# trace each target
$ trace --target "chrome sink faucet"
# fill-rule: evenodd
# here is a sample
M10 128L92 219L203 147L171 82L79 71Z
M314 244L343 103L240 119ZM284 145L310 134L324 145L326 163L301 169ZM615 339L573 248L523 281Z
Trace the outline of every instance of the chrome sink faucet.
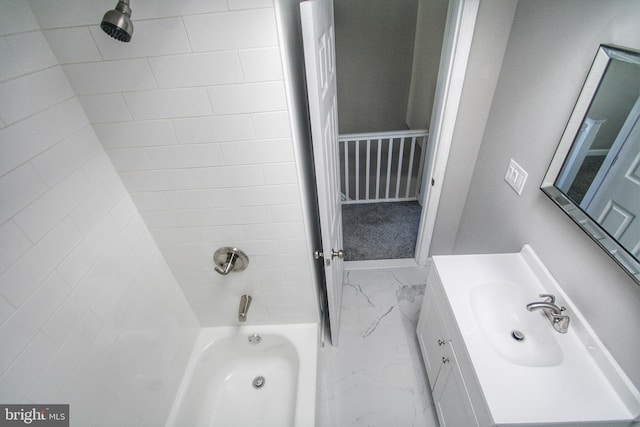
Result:
M558 307L555 303L555 296L550 294L540 294L539 297L544 299L543 301L533 302L526 305L527 310L530 311L541 309L549 320L556 331L560 333L566 333L571 319L566 315L561 314L567 309L564 307Z

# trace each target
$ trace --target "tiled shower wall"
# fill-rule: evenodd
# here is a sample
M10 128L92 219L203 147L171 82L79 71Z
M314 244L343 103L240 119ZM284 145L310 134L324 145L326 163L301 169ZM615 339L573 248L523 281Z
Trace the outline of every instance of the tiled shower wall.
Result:
M1 0L0 5L0 403L70 403L72 425L161 425L165 420L199 328L199 324L98 139L26 0Z
M240 295L247 293L254 296L247 323L315 322L317 309L310 273L310 261L303 222L300 189L295 166L273 4L271 0L194 0L188 1L132 0L135 31L130 44L117 42L105 35L97 25L103 13L114 6L113 1L31 0L31 5L49 43L97 134L203 326L235 324ZM217 247L234 246L246 252L251 260L247 270L224 277L214 272L211 258Z

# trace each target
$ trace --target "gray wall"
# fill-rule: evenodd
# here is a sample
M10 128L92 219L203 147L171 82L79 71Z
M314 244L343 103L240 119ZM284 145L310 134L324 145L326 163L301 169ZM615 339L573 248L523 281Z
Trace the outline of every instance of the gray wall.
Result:
M413 56L417 6L417 0L396 0L392 2L385 0L336 0L334 6L336 34L336 55L338 78L338 104L340 133L395 130L407 128L405 122Z
M406 123L410 129L418 129L429 128L431 118L439 67L441 53L448 8L448 0L419 0L418 5L410 89L408 97Z
M489 113L512 23L518 0L482 0L479 7L463 90L455 128L446 172L431 245L431 254L451 254L473 174L475 161L481 145L485 126Z
M541 193L539 187L567 121L599 44L607 43L640 48L640 8L636 0L534 0L521 0L518 5L470 186L451 253L518 252L523 244L529 243L588 320L635 384L640 387L640 335L637 330L640 325L640 287L630 278L566 216ZM530 175L520 198L502 179L510 157L516 159ZM458 172L473 165L473 152L467 157L461 156L458 163L450 163L447 176L451 180ZM448 249L441 239L433 253ZM442 211L440 216L457 213ZM444 199L456 196L446 193ZM450 206L445 199L444 207Z

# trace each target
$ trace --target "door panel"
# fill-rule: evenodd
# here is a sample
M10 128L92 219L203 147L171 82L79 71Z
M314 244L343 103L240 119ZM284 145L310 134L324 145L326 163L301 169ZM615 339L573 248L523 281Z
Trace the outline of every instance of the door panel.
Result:
M344 263L341 255L333 255L342 250L342 219L339 169L337 95L334 35L333 8L333 0L309 0L300 3L309 108L321 230L323 259L325 271L331 336L332 344L337 346L344 271Z
M586 208L587 212L600 223L607 232L614 237L630 252L636 257L640 257L640 114L635 114L627 119L630 125L630 131L625 137L618 152L614 154L614 159L604 178L595 192L593 198ZM640 107L640 98L637 103Z

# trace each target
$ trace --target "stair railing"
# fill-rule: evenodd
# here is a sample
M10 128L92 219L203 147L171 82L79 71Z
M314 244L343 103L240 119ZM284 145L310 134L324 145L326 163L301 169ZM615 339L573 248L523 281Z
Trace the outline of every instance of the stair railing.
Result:
M428 132L428 130L403 130L399 131L347 134L339 136L341 168L341 187L343 204L417 200L421 184Z

